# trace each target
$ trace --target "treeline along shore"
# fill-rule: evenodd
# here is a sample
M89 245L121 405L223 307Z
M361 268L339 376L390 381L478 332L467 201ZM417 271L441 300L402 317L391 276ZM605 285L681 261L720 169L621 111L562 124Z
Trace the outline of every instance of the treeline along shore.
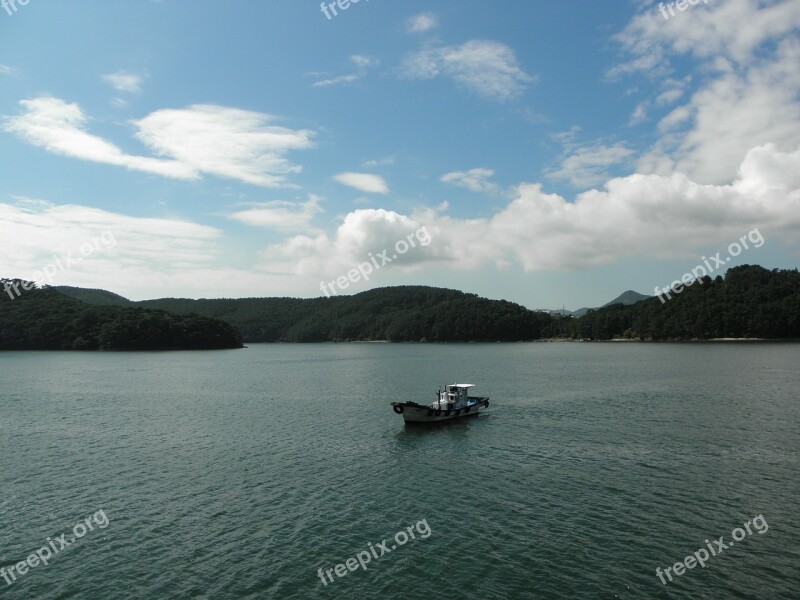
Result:
M578 318L532 310L505 300L491 300L458 291L421 286L379 288L353 295L327 298L162 299L134 302L108 291L63 287L28 290L13 299L3 293L0 315L0 349L204 349L241 347L242 342L325 342L356 341L421 342L503 342L557 339L572 340L604 340L621 339L647 341L702 340L725 338L752 338L772 340L800 339L800 275L797 270L779 270L746 265L730 269L724 277L706 277L665 301L653 297L629 305L617 304L595 309Z
M224 321L199 315L182 315L133 306L94 305L63 294L54 288L46 287L40 289L20 280L1 279L0 283L7 292L0 294L0 350L197 350L242 348L241 334L230 324Z

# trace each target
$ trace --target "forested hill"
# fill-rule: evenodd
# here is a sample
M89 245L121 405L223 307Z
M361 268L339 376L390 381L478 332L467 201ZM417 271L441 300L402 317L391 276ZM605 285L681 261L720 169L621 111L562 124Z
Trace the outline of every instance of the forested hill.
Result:
M60 293L52 288L22 287L27 282L0 279L2 293L0 297L0 350L153 350L242 348L241 337L229 323L197 315L182 316L154 310L91 305Z
M420 286L381 288L350 296L310 299L276 298L224 299L213 300L163 299L130 303L134 306L159 309L180 315L197 314L221 319L233 325L251 342L311 342L357 340L422 341L515 341L554 338L602 340L617 338L652 340L679 340L742 337L773 339L800 339L800 275L797 270L768 270L758 266L745 266L731 268L724 277L707 278L662 303L657 297L643 300L631 305L616 304L591 311L579 318L558 316L528 309L510 302L486 299L458 291ZM63 293L77 295L90 302L127 302L124 298L98 290L80 290L65 288Z
M729 338L800 339L800 273L796 270L768 270L758 266L745 265L729 269L724 277L705 277L702 284L697 282L678 293L671 292L671 298L653 298L628 306L618 304L591 311L579 319L569 319L561 321L561 335L574 338L599 339L621 338L659 340L672 340Z
M252 342L311 342L348 340L361 341L378 340L401 341L510 341L533 340L552 335L552 318L545 314L531 311L517 304L500 300L490 300L458 291L420 286L402 286L375 289L354 295L312 299L266 298L204 300L164 299L139 302L140 306L162 309L179 314L197 313L226 320L241 331L245 340Z
M90 304L102 306L115 306L130 307L136 305L132 301L122 296L112 292L100 289L93 289L68 286L59 286L54 289L64 294Z

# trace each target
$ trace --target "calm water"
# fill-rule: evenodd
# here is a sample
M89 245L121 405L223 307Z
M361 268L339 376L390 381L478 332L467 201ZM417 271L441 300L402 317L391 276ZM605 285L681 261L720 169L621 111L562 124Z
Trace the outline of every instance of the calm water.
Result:
M512 344L420 345L344 344L340 345L255 345L240 351L177 353L0 353L0 461L0 566L10 568L73 527L102 509L108 524L99 517L84 537L8 585L0 578L1 598L288 598L435 598L800 598L800 407L800 344ZM406 428L388 404L397 399L431 400L438 385L456 380L480 384L476 391L492 396L492 415L436 428ZM728 544L732 530L760 514L769 526L765 534L756 532L664 586L655 574L723 535ZM324 586L316 569L330 569L385 539L390 549L396 533L422 521L412 541Z

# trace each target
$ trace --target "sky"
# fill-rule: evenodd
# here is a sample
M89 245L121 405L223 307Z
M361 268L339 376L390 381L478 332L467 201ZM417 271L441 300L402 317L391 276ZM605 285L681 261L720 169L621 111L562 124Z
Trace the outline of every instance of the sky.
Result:
M0 276L110 290L135 300L162 297L214 298L342 295L390 285L433 285L541 308L599 306L629 289L652 295L704 264L715 276L738 264L797 269L800 235L800 0L701 0L662 4L646 0L480 1L367 0L322 4L314 0L115 0L4 0L0 5Z

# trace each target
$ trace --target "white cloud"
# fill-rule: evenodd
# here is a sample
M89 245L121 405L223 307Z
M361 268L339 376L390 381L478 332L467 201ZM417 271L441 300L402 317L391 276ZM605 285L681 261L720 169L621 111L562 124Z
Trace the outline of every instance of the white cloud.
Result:
M599 184L607 179L610 168L617 165L624 165L635 152L622 144L618 143L613 145L597 145L578 148L563 160L559 168L549 170L547 174L549 178L567 181L577 187L586 187Z
M57 98L41 97L20 102L26 112L3 120L3 129L15 133L27 142L57 154L100 163L110 164L178 179L198 179L203 174L212 174L266 187L278 187L286 184L286 175L302 170L284 157L290 150L312 148L313 131L294 130L269 124L274 118L266 114L212 105L196 105L181 109L161 109L132 124L139 130L135 136L161 158L128 155L111 142L85 131L87 118L77 104L69 104Z
M394 165L396 156L392 155L376 159L368 160L363 163L364 168L374 168L380 166Z
M645 172L665 173L675 170L686 173L701 182L720 183L732 178L749 148L768 143L774 143L785 149L794 148L800 141L800 70L796 69L800 61L800 43L795 40L781 43L774 58L754 66L741 74L732 72L724 74L693 94L688 103L675 109L658 124L664 136L639 161L639 169Z
M361 78L361 75L355 73L316 81L312 85L312 87L328 87L352 83Z
M665 86L666 89L657 96L656 101L657 105L662 106L674 103L684 95L685 91L685 86L688 81L684 82L678 82L674 80L668 80L668 82Z
M629 120L629 126L635 126L647 120L647 107L646 103L641 103L636 106Z
M581 126L573 125L569 130L551 133L549 137L565 146L569 145L575 142L575 141L582 131Z
M141 85L144 78L140 75L130 73L123 71L119 71L112 74L103 75L103 80L110 85L117 91L132 94L137 94L141 92Z
M646 72L652 77L658 77L665 76L669 71L669 67L665 60L663 52L657 48L651 50L648 54L640 56L626 63L620 64L612 68L606 73L605 78L608 81L613 81L630 74L641 72Z
M332 237L322 234L313 237L305 235L291 238L283 243L268 247L263 254L264 268L272 271L315 278L345 272L361 262L369 260L369 254L378 255L386 249L388 259L398 258L395 253L395 244L400 240L408 240L409 235L414 236L423 225L415 218L382 209L359 209L348 213ZM427 240L423 234L416 238L415 247L409 249L394 265L399 268L412 268L430 260L432 255L428 247L421 244Z
M494 170L487 168L476 168L465 171L457 171L448 173L442 176L440 180L445 183L464 188L477 193L493 194L498 192L499 188L497 185L488 180L495 174Z
M406 23L406 31L410 33L423 33L435 28L439 25L438 19L434 13L426 12L414 16L408 19Z
M81 245L109 230L117 241L113 248L100 250L74 267L59 272L52 283L103 288L140 297L174 296L176 291L196 297L229 297L270 294L276 288L285 293L318 293L319 281L340 275L386 250L393 257L396 243L425 228L431 244L419 244L385 268L404 270L429 268L459 270L518 264L528 272L556 269L584 269L613 263L625 258L684 259L697 265L699 248L715 247L724 252L728 245L757 227L768 245L785 242L800 244L800 149L783 153L773 144L749 150L735 180L723 185L700 184L684 175L632 175L607 181L603 190L584 191L573 200L544 192L539 184L518 185L510 203L487 218L456 218L446 215L447 205L434 209L420 209L408 215L381 209L352 210L332 234L308 232L267 247L251 265L231 269L226 258L231 252L222 245L229 242L218 229L178 219L132 217L84 206L52 204L32 201L0 205L0 253L15 269L0 276L29 278L59 256L79 250ZM263 203L264 213L242 211L238 221L269 227L292 222L288 204ZM313 212L316 199L310 196L300 214ZM760 262L755 248L745 255L749 262ZM293 222L300 227L304 215Z
M49 265L55 277L38 282L50 285L70 285L111 290L132 299L140 299L175 296L176 291L190 297L244 297L269 295L276 290L301 293L309 289L309 283L290 276L270 274L256 265L234 268L230 266L230 252L222 246L227 241L219 229L176 218L139 218L80 205L56 205L49 202L21 199L17 204L0 204L0 252L5 259L0 276L33 279L34 273L43 271ZM71 253L72 260L81 256L81 246L87 243L94 245L93 254L68 267L64 255ZM108 233L113 236L113 245L107 247ZM56 259L65 267L59 270Z
M696 6L665 21L658 11L649 7L643 12L635 16L615 39L635 58L612 69L609 74L613 76L640 71L647 71L650 76L659 76L664 68L669 68L669 55L690 55L697 59L708 60L722 56L742 66L752 64L757 55L756 50L768 42L780 39L795 32L800 25L800 3L792 0L777 1L727 0Z
M356 54L350 56L350 60L359 68L367 68L376 66L379 64L379 60L369 56L365 55L360 55Z
M319 204L320 198L312 194L305 202L272 201L253 204L250 208L230 214L228 218L235 220L248 225L257 226L290 233L316 231L310 225L311 220L322 210Z
M640 157L637 167L640 172L666 175L676 171L685 173L698 182L719 184L732 179L749 149L772 142L784 150L794 149L800 141L800 43L796 35L800 24L800 3L791 1L728 0L723 3L696 6L665 21L651 6L632 20L615 38L633 58L609 71L610 76L646 70L646 76L657 77L674 71L673 58L692 59L698 64L694 69L696 88L684 103L675 107L658 121L659 140ZM673 104L685 96L690 77L667 79L654 101L655 107Z
M356 72L331 78L320 79L313 83L311 87L328 87L352 83L356 82L367 74L367 70L379 64L379 60L369 56L356 54L349 57L349 59L356 67Z
M199 175L194 169L178 161L129 155L113 144L84 130L87 118L77 104L69 104L57 98L47 96L19 102L26 111L17 117L8 117L3 120L3 130L15 133L28 143L56 154L94 162L110 164L178 179L196 179Z
M695 249L718 243L722 249L757 226L770 244L773 236L800 243L800 148L792 153L781 152L772 144L752 149L740 167L740 176L730 184L716 186L699 184L680 174L665 176L640 174L609 180L602 191L596 189L579 194L573 202L558 195L544 193L539 184L520 184L511 203L489 218L456 219L427 208L407 216L379 209L366 209L350 212L333 235L298 236L269 248L264 255L274 269L303 275L339 274L387 247L391 249L396 241L424 226L432 239L429 246L418 248L413 256L394 264L398 267L434 265L466 270L492 263L501 267L517 262L527 271L572 268L588 268L608 264L627 257L676 258L696 257Z
M79 205L55 205L47 202L23 199L16 204L0 204L0 250L8 264L13 265L14 272L2 274L31 280L35 271L41 271L49 264L56 265L54 256L60 259L70 253L73 260L81 257L81 244L92 243L95 238L101 239L90 256L83 258L75 265L68 265L62 260L63 269L59 269L52 281L46 279L38 283L59 284L71 283L93 287L104 285L133 284L167 269L177 270L203 267L217 255L216 243L222 232L217 229L177 219L137 218ZM105 232L110 232L116 244L107 244L108 236L99 237Z
M275 118L266 114L212 105L194 105L184 109L161 109L134 123L139 129L138 138L158 154L173 157L197 171L235 179L256 185L278 187L286 183L286 175L301 172L301 167L291 163L285 156L289 151L313 147L313 132L306 130L295 130L270 124Z
M488 40L471 40L459 46L427 47L407 57L404 61L402 68L403 75L413 79L431 79L441 75L450 77L474 92L488 99L503 102L513 99L520 95L533 78L520 68L514 52L510 47L502 43Z
M10 67L1 63L0 64L0 74L10 74L14 72L14 70Z
M383 178L377 175L364 173L346 172L338 174L333 177L335 181L363 192L370 193L387 194L389 190L388 186Z

